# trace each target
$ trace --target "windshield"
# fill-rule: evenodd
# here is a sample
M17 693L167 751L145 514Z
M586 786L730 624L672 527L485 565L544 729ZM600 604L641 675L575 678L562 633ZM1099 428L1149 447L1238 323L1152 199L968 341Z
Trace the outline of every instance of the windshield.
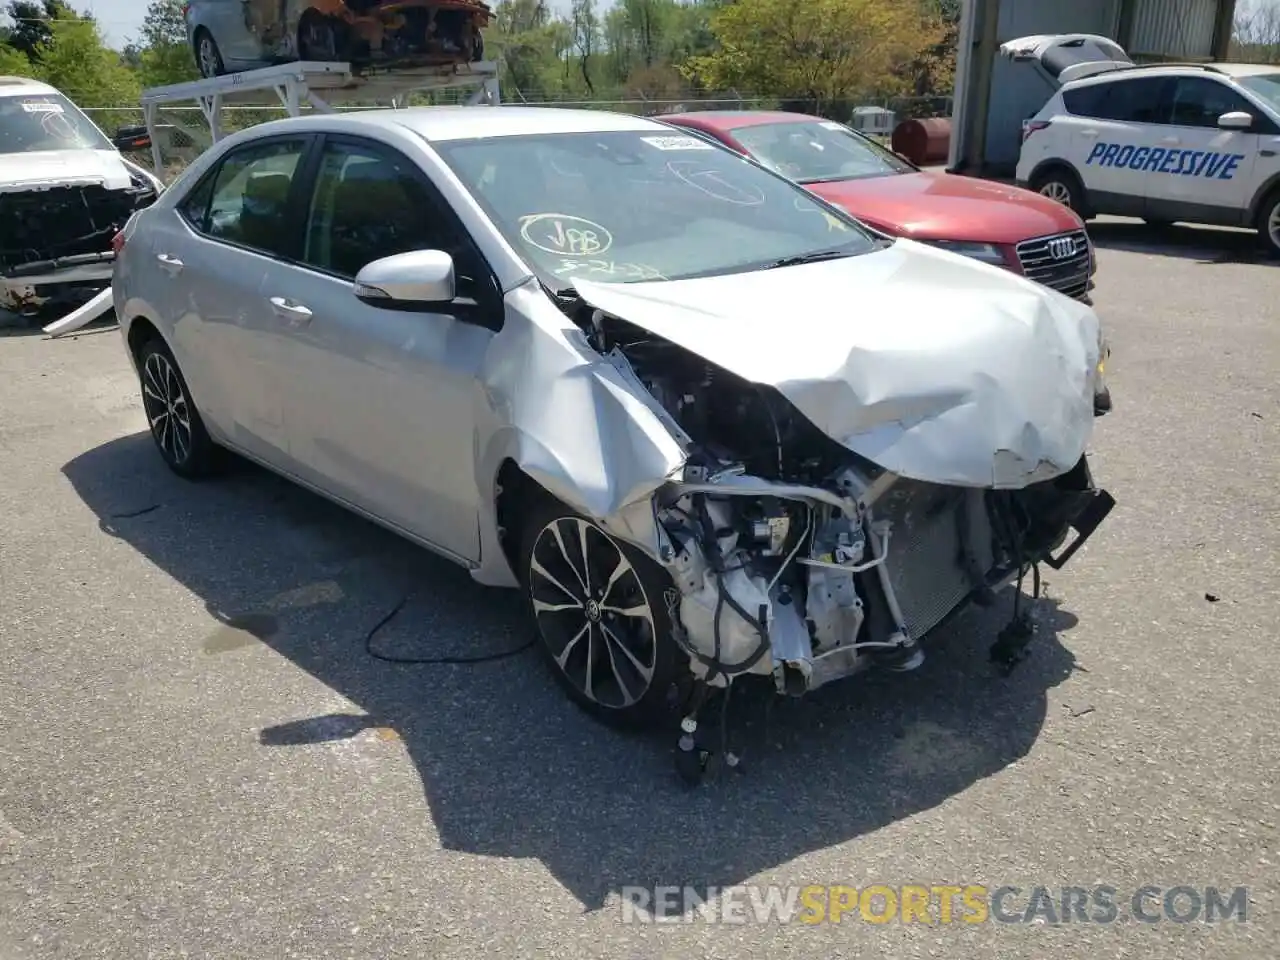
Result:
M432 145L481 204L500 231L556 289L565 289L574 277L605 282L628 282L726 274L761 268L779 260L835 250L854 255L873 249L876 241L853 220L733 152L693 137L654 130L497 137L440 142Z
M44 151L85 149L112 150L114 146L68 99L59 94L27 94L0 97L0 155Z
M1274 109L1280 112L1280 71L1241 77L1236 81L1245 88L1268 103Z
M841 124L829 120L782 122L739 127L732 129L733 137L758 161L781 174L800 183L867 178L913 172L912 168L890 152Z

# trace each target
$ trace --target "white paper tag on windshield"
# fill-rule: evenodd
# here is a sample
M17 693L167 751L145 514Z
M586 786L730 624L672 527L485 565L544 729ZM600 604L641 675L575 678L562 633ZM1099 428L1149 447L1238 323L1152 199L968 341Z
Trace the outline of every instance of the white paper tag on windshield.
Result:
M823 121L819 124L824 128L836 131L842 131L845 129L842 124L830 121Z
M60 114L64 112L62 106L56 103L44 102L24 102L21 106L25 112L32 113L55 113Z
M657 149L667 151L690 150L710 150L714 149L711 145L691 136L650 136L641 138L645 142Z

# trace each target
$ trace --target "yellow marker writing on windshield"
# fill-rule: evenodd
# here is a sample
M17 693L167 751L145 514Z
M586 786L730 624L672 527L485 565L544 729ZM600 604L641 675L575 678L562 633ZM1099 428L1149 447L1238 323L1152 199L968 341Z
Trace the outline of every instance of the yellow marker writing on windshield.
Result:
M827 222L828 226L829 232L836 231L846 232L848 228L842 221L832 214L824 211L823 215Z

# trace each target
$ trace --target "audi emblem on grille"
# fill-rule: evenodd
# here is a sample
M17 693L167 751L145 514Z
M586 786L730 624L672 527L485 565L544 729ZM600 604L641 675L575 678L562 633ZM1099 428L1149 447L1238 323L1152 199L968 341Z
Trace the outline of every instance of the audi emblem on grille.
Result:
M1054 260L1061 260L1069 258L1075 255L1077 249L1075 239L1070 237L1053 238L1048 243L1048 251Z

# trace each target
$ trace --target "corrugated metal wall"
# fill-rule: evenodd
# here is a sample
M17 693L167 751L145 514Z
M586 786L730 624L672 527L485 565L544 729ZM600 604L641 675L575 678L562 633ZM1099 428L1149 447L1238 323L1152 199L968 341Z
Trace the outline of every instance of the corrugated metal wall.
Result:
M1021 121L1035 114L1053 94L1057 88L1050 85L1029 64L1012 62L997 55L994 62L984 155L988 163L1005 167L1016 165L1021 146ZM1030 35L1066 33L1091 33L1115 37L1120 11L1120 0L1001 0L998 24L998 43Z
M1211 58L1218 0L1135 0L1131 35L1127 50L1132 57L1159 57L1163 59L1207 59Z

